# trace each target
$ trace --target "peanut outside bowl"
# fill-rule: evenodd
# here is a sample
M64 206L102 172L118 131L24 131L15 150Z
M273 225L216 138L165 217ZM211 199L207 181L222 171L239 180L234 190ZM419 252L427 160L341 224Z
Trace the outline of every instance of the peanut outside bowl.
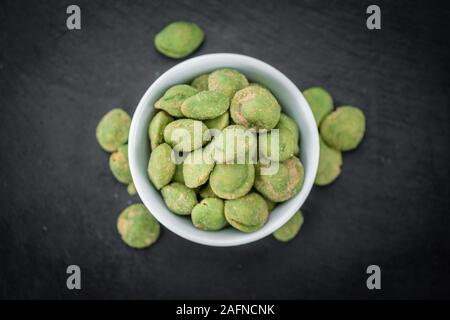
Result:
M317 128L313 115L308 104L299 89L282 73L268 64L254 58L243 55L223 53L218 53L199 56L179 63L164 73L149 87L140 101L133 115L129 138L129 160L132 177L139 195L145 205L160 223L173 232L184 238L197 243L213 246L237 246L258 240L272 233L289 220L305 201L313 185L317 169L319 157L319 140ZM302 189L296 196L285 202L280 204L271 212L268 220L264 227L253 233L244 233L230 227L219 231L203 231L194 227L189 217L178 216L170 211L166 206L159 191L154 188L147 175L147 167L151 150L149 146L148 131L149 122L155 113L154 103L170 87L177 84L188 83L198 75L226 67L237 69L248 77L251 81L260 83L270 89L278 100L284 112L292 118L298 124L300 131L301 150L300 159L305 169L305 177Z

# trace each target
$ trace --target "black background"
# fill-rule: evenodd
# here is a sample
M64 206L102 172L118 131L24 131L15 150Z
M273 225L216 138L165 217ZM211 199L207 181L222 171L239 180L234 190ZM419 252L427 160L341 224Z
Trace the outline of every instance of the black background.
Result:
M382 12L382 30L370 31L366 28L366 8L372 2L358 1L129 1L0 1L0 12L0 298L251 298L450 298L449 136L448 53L449 10L429 1L412 2L376 1ZM305 223L299 237L285 245L270 237L248 245L231 248L214 248L191 243L164 229L158 243L147 250L133 250L123 244L116 230L116 219L121 210L139 198L128 196L125 187L114 180L108 168L108 155L100 149L95 139L95 128L102 115L113 107L122 107L132 113L145 90L159 75L178 62L159 55L153 47L153 36L166 24L179 19L195 21L206 31L206 41L194 55L218 52L234 52L256 57L276 67L303 89L315 85L322 85L331 92L337 104L352 104L362 108L367 118L367 131L364 141L356 151L344 154L343 174L332 186L314 189L303 207ZM66 27L66 6L78 3L82 12L82 31L68 31ZM82 268L82 291L66 290L66 266L76 264ZM366 287L366 266L378 264L382 271L382 291L369 291Z

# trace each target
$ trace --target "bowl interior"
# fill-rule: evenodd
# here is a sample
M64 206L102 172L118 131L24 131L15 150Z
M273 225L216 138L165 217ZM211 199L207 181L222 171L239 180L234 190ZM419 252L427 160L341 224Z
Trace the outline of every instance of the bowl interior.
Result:
M261 61L247 56L232 54L209 54L187 60L173 67L158 78L149 88L140 101L133 116L129 140L129 159L132 176L138 193L143 202L156 218L167 228L182 237L198 243L216 246L230 246L248 243L267 236L284 224L302 205L309 193L313 184L317 169L319 153L319 143L316 125L311 111L305 99L299 90L289 79L276 69ZM156 111L153 106L156 100L160 98L169 87L181 83L189 83L195 76L225 67L236 68L248 77L250 81L259 83L269 88L276 97L282 107L283 112L293 118L299 127L301 148L300 159L305 169L305 180L301 191L293 198L276 206L270 215L268 221L264 227L254 233L245 233L229 228L214 232L203 231L195 228L190 220L190 216L186 217L179 216L169 211L165 205L159 191L154 188L147 176L147 168L150 152L148 133L148 125Z

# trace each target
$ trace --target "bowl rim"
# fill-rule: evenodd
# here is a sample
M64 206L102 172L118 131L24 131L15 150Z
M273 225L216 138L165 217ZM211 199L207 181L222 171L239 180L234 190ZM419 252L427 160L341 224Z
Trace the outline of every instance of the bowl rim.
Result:
M280 71L267 63L255 58L244 55L232 53L213 53L198 56L188 59L177 64L170 68L162 74L149 86L140 100L133 114L129 135L128 150L130 170L140 199L158 221L171 231L181 237L196 243L205 245L221 247L234 246L250 243L263 238L271 234L285 223L298 211L305 201L309 194L312 188L317 170L319 158L319 136L313 115L308 103L299 89L291 80ZM230 59L237 59L242 63L248 63L260 69L264 69L271 74L276 81L281 82L286 86L289 91L294 91L297 95L301 105L306 105L306 122L314 125L315 130L310 131L312 143L309 152L312 159L308 172L313 171L313 175L307 175L305 167L305 177L303 185L299 193L293 198L285 202L289 202L298 199L294 209L291 208L291 214L283 216L270 228L262 228L252 233L242 233L242 237L238 237L221 241L205 237L201 237L192 232L186 232L182 226L175 225L170 224L164 213L159 211L153 204L151 200L152 196L146 194L144 185L141 180L142 176L138 167L137 152L138 127L144 112L149 106L149 98L154 90L165 78L169 78L173 74L191 65L195 65L211 59L221 61L227 61ZM222 68L229 67L227 63L223 63ZM201 74L197 72L193 74L192 78ZM220 66L214 66L214 70L222 67ZM149 179L146 173L145 178ZM298 197L301 193L302 197ZM150 107L154 108L152 104Z

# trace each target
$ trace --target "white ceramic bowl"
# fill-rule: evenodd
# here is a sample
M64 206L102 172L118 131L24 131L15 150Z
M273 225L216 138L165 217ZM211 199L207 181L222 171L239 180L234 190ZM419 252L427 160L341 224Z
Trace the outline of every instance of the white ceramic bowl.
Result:
M199 56L180 63L170 69L160 76L148 89L140 101L134 114L132 120L129 139L129 161L133 180L140 198L153 215L168 229L186 239L202 244L213 246L234 246L249 243L260 239L272 233L289 220L305 201L313 185L318 165L319 151L319 140L318 133L314 118L309 106L298 88L288 78L275 68L257 59L237 54L218 53ZM203 231L195 228L189 218L176 215L168 210L159 191L154 188L147 175L147 168L150 152L148 136L148 129L149 123L156 111L153 106L156 100L171 86L182 83L189 83L195 76L225 67L235 68L247 76L251 81L260 83L270 89L280 103L284 112L294 119L298 125L301 133L301 152L300 157L305 169L305 177L302 189L295 197L277 206L270 215L268 221L262 229L252 233L243 233L230 227L220 231L213 232Z

